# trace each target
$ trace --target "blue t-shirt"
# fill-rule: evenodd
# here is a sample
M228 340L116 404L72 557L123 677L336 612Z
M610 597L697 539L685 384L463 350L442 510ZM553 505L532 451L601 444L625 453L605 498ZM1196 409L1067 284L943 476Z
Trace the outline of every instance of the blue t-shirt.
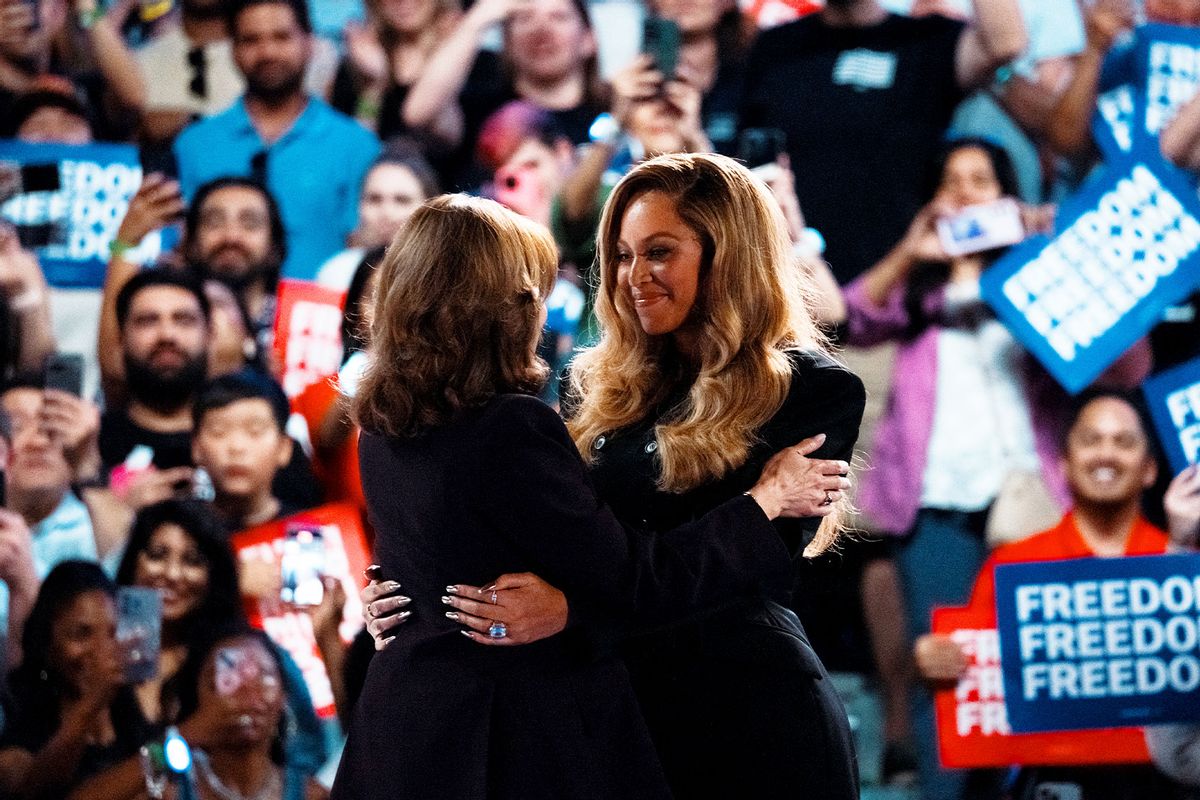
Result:
M180 134L174 146L182 192L189 201L202 184L224 176L252 176L257 162L265 171L267 184L280 207L287 238L288 254L282 270L284 276L312 280L320 264L343 248L357 221L358 200L362 179L382 148L373 133L313 96L291 128L268 148L254 127L241 98L225 111L191 125Z

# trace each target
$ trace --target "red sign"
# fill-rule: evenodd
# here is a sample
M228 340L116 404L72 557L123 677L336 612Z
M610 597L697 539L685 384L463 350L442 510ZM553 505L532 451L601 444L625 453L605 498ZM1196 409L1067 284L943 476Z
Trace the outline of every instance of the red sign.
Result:
M232 545L243 571L252 565L264 565L278 570L288 526L297 523L319 527L325 550L323 574L338 578L347 594L339 632L345 642L349 642L362 626L361 605L358 595L363 582L362 574L369 562L369 551L358 511L353 505L341 503L324 506L239 532L232 539ZM324 718L333 717L336 712L330 681L316 643L310 615L306 610L283 606L277 594L267 597L244 597L248 618L289 653L301 669L318 715Z
M1149 759L1141 729L1130 728L1028 734L1011 734L1006 713L998 634L995 628L995 610L967 608L935 609L932 632L948 634L962 646L969 663L967 671L955 687L935 692L935 708L940 759L943 766L951 768L986 767L1006 767L1012 765L1073 765L1146 763Z
M818 0L740 0L739 6L743 13L755 22L758 28L764 29L790 22L820 9L824 4Z
M341 329L345 292L310 282L290 279L279 281L274 337L276 355L282 371L281 383L289 399L298 396L306 387L320 379L336 373L341 365L343 351L341 339Z

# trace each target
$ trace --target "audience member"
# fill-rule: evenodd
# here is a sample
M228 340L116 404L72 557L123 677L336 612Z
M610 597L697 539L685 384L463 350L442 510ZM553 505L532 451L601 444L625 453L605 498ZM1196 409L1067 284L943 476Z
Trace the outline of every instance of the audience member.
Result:
M380 149L374 136L303 88L304 71L312 52L311 30L304 0L234 0L228 13L235 62L246 80L246 93L226 111L188 127L174 143L183 196L193 198L201 185L224 176L248 176L267 186L278 200L287 236L287 253L282 272L289 277L311 278L322 261L342 248L355 223L357 197L363 176Z
M358 203L358 224L348 241L349 247L326 261L317 272L316 282L337 289L346 289L360 266L367 251L387 246L420 204L439 193L436 174L418 150L395 143L391 144L372 166L365 177Z
M147 91L142 107L140 133L147 144L167 146L190 122L225 111L243 93L245 82L235 63L226 17L228 0L183 0L176 23L153 37L133 53ZM327 93L330 76L330 60L337 57L332 45L322 39L314 39L315 54L305 70L304 85L309 92L319 96Z
M965 92L988 81L997 69L1022 53L1027 42L1016 0L974 0L975 22L967 25L935 14L913 19L890 14L875 0L831 0L816 14L762 33L748 56L741 122L743 128L776 128L783 132L801 206L827 244L826 256L841 284L850 281L885 255L923 203L924 187L936 182L934 159L952 114Z
M120 32L95 0L36 0L5 0L0 6L0 120L13 120L15 97L36 87L39 77L55 74L68 79L86 95L88 105L99 117L91 121L106 138L119 137L128 126L120 113L121 108L137 108L146 90L132 57L121 41Z
M1147 727L1145 731L1146 743L1155 766L1177 782L1194 790L1200 788L1200 725L1193 723ZM1171 550L1178 552L1196 552L1200 545L1200 467L1194 464L1180 473L1172 480L1164 497L1164 508L1168 521Z
M287 749L288 728L284 714L283 668L278 651L263 632L252 629L233 627L215 634L208 646L193 649L180 672L180 732L196 749L196 781L217 797L237 795L272 800L321 800L328 797L326 790L293 765L285 765L281 754Z
M292 457L293 443L285 429L289 413L288 401L279 385L255 372L243 371L214 379L200 389L193 404L192 453L194 463L208 473L214 489L213 505L231 532L268 522L299 510L287 507L274 493L273 486L277 473L288 465Z
M1025 353L980 298L979 278L1000 253L996 251L950 258L936 234L936 220L972 205L1015 195L1015 179L1004 150L980 139L953 141L943 149L936 192L892 251L846 288L847 342L860 346L899 342L886 409L876 431L870 460L875 468L864 473L857 499L882 531L898 537L895 555L907 619L907 640L898 640L896 625L884 615L901 604L879 593L896 582L879 575L864 585L864 613L873 636L886 638L893 671L899 669L897 651L906 652L915 636L927 631L932 606L963 603L987 554L985 536L990 511L1005 492L1027 490L1022 511L1057 516L1067 499L1057 468L1058 438L1067 397L1043 371L1028 369ZM928 733L917 730L916 746L925 757L921 783L933 797L953 797L952 775L939 775ZM1148 348L1139 346L1108 376L1132 387L1145 377L1149 369ZM915 723L932 730L931 699L920 691L913 706ZM1025 224L1032 231L1046 226L1045 214L1027 208ZM893 693L903 694L901 677L883 671ZM1001 517L991 514L993 528Z
M0 406L11 429L0 434L8 446L3 478L6 500L7 516L0 535L7 549L0 576L5 585L0 594L8 613L8 661L11 665L20 659L20 632L38 589L38 582L60 561L73 559L114 561L118 558L127 532L128 514L108 491L92 486L72 488L78 480L94 481L100 470L97 442L99 410L89 403L60 390L43 390L40 379L17 379L0 396Z
M136 753L149 731L130 687L125 684L124 660L116 638L115 586L95 563L67 560L52 570L41 587L22 634L24 658L11 677L11 702L5 712L9 721L0 740L0 789L6 796L28 798L63 796L84 778Z
M9 134L18 140L33 143L78 144L90 144L93 140L91 114L85 102L68 79L47 74L34 80L28 91L16 96L12 104Z
M678 79L696 89L702 97L699 115L704 133L715 151L727 155L737 155L738 112L741 102L746 58L754 29L741 14L737 4L726 0L652 0L647 4L651 13L674 22L679 26L681 37L677 69L674 75L664 76L668 80Z
M410 88L421 75L435 50L451 33L461 17L459 0L371 0L368 4L368 23L349 22L344 31L346 53L338 69L332 92L332 106L353 117L384 140L408 132L400 113Z
M189 491L192 478L190 455L193 399L206 378L211 317L209 304L199 280L186 274L161 268L138 272L121 289L115 300L115 315L119 334L118 351L128 398L126 405L107 408L101 423L100 448L104 469L115 491L126 498L135 509L167 499L180 489ZM116 477L111 473L119 466L124 467Z
M452 154L442 175L445 187L471 186L471 173L464 169L484 121L503 104L519 98L551 112L558 126L573 144L586 143L593 118L607 109L606 91L599 79L596 56L597 46L584 1L573 0L480 0L465 14L457 27L430 59L424 71L410 89L402 110L405 125L428 136L437 146ZM499 57L482 47L485 37L496 24L503 25L504 53Z
M308 776L315 772L312 764L295 760L297 739L313 736L305 727L305 716L316 722L310 703L296 726L294 688L299 687L304 702L309 702L295 665L262 631L249 628L243 621L214 618L183 654L184 658L164 692L164 700L173 710L171 719L178 722L178 730L191 747L195 766L192 773L200 798L222 800L238 796L274 800L296 800L328 796ZM135 756L116 764L85 782L71 796L71 800L138 800L146 795L146 781L139 758Z
M1034 561L1052 561L1092 557L1123 557L1166 553L1168 536L1141 516L1141 494L1155 482L1157 470L1148 427L1131 398L1108 390L1083 395L1068 426L1061 467L1070 495L1071 509L1057 525L1037 535L996 548L979 572L969 599L971 606L991 615L991 624L995 624L994 568L1001 564ZM1047 796L1042 786L1090 800L1142 797L1167 798L1174 795L1168 783L1150 767L1028 767L1023 770L1011 795L1018 800L1033 800ZM960 646L947 635L926 633L917 640L914 651L919 673L928 681L939 682L956 681L968 665ZM922 782L926 796L958 797L930 793Z

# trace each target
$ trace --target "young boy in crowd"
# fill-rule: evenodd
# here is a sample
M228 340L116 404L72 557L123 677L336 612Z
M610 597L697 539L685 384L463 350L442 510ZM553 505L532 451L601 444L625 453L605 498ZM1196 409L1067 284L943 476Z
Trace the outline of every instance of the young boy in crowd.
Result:
M289 508L273 493L272 484L277 472L289 463L293 444L285 429L290 408L281 388L268 378L250 371L241 371L209 381L196 396L193 412L192 456L196 465L207 473L212 482L213 504L232 532L274 520L298 510Z

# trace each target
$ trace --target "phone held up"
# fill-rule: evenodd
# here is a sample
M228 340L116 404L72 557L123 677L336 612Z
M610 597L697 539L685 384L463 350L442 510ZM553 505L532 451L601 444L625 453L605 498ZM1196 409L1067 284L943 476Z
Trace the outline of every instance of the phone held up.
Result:
M1015 244L1024 240L1025 232L1018 203L1009 197L990 202L966 207L956 215L939 219L936 224L939 239L946 253L953 257L983 252Z
M655 69L663 75L665 80L673 80L678 64L679 50L682 38L678 24L674 21L654 16L649 16L644 20L643 31L642 52L651 56Z
M324 589L322 580L326 566L325 542L319 525L293 524L288 527L285 537L281 559L281 588L280 597L283 603L300 606L318 606L323 599Z

